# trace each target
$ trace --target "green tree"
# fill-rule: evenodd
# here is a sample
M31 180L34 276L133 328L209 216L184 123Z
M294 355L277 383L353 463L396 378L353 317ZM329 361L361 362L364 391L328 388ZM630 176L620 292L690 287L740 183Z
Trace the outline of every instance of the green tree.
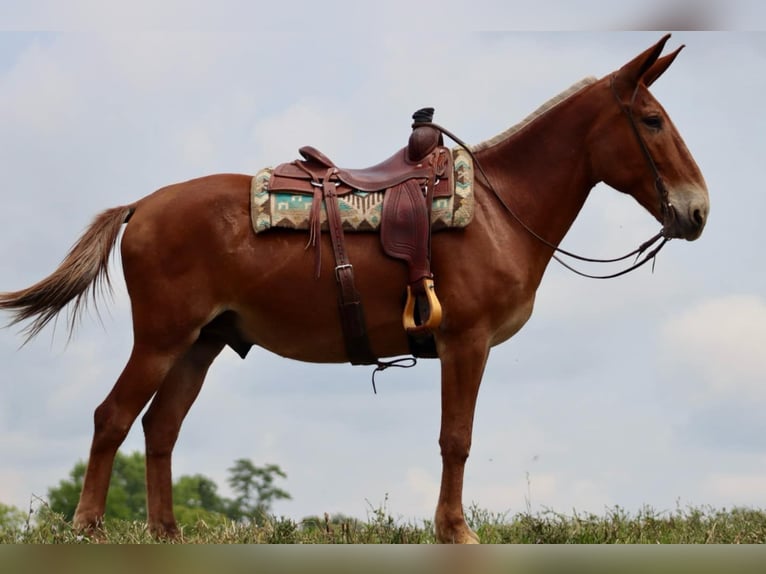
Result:
M110 485L107 497L106 510L107 517L126 520L135 520L140 521L146 519L145 464L144 456L137 451L128 455L118 452L115 458ZM58 486L48 490L48 499L50 508L55 512L62 514L68 520L72 520L78 502L86 467L85 461L78 461L69 475L69 479L60 481Z
M0 503L0 532L6 532L20 530L23 526L27 517L25 513L16 507Z
M86 466L83 461L78 461L70 472L68 479L61 480L56 487L49 488L47 496L50 509L55 512L63 515L69 522L73 519L81 490Z
M278 465L268 464L263 467L257 467L249 459L238 459L232 467L228 469L230 475L228 483L237 496L229 507L228 516L237 521L250 520L257 523L262 521L268 516L275 501L283 499L292 499L288 493L274 484L276 477L287 478L286 474Z
M188 525L193 525L201 521L211 525L223 523L227 518L226 514L230 501L220 496L217 492L218 488L214 481L202 475L197 474L192 476L185 475L180 477L173 485L174 513L179 524Z
M185 475L180 477L173 485L173 494L174 502L180 506L184 506L191 509L203 509L215 512L225 513L227 504L227 500L221 497L217 492L218 488L214 481L202 475L198 474L193 476Z
M238 459L229 471L230 475L228 482L238 496L232 501L219 495L217 483L202 475L182 475L173 483L174 513L179 524L193 525L201 520L209 524L219 523L228 518L239 521L252 520L261 521L270 512L272 503L277 500L291 498L288 493L274 485L276 477L286 478L286 474L277 465L255 466L249 459ZM118 451L115 459L106 507L106 518L134 521L146 521L145 458L139 451L127 455ZM48 489L49 508L71 522L78 502L87 463L79 460L69 474L69 478L60 481L58 486Z
M146 521L145 459L143 454L136 451L128 455L119 456L115 458L109 491L107 497L108 516L116 519Z

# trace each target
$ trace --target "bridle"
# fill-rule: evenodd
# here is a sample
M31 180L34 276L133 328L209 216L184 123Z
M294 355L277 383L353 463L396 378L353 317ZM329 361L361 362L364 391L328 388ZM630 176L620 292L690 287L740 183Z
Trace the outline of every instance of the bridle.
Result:
M618 105L625 115L630 125L654 178L654 184L660 200L663 227L659 232L625 255L609 259L585 257L563 249L547 240L532 229L520 218L494 187L485 171L469 146L448 130L432 122L417 122L412 125L428 125L438 130L453 140L470 155L478 172L482 175L488 188L504 208L522 228L534 238L554 251L552 258L569 270L581 276L596 279L608 279L618 277L637 269L651 260L653 267L657 254L671 238L666 235L668 223L675 217L675 210L669 198L669 192L645 141L640 132L633 111L633 106L637 97L639 85L637 85L628 104L623 104L615 87L615 75L611 75L610 87ZM593 275L581 271L564 261L560 256L564 256L577 260L590 263L616 263L635 256L635 262L627 268L615 273L603 275Z
M655 188L659 196L663 219L664 227L667 222L675 217L675 210L669 198L669 193L660 174L658 169L645 141L640 132L633 113L633 108L638 92L639 86L636 86L631 98L630 103L626 106L622 104L614 84L615 84L615 77L613 74L610 80L610 87L615 98L618 104L626 115L633 132L638 142L644 156L654 176L654 180Z

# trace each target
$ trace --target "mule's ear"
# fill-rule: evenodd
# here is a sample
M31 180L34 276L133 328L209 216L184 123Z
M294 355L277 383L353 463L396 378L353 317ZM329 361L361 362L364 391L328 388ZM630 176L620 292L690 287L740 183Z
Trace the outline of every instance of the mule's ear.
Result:
M636 87L645 74L657 61L666 43L670 37L668 33L657 43L640 54L617 71L615 79L618 86L631 91Z
M680 52L685 46L681 45L680 47L670 54L657 59L653 65L647 70L643 77L644 84L648 87L652 85L656 79L662 75L672 63Z

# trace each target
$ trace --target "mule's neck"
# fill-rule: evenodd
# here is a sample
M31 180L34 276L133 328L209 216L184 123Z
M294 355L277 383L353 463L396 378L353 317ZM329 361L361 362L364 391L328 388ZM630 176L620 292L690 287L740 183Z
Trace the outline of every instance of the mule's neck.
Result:
M552 244L558 245L569 229L583 206L590 190L595 183L590 172L587 151L587 137L595 112L589 104L587 93L594 85L588 85L506 137L476 147L476 157L488 175L496 191L526 225ZM551 249L524 232L535 249L547 254L546 264L552 253ZM520 230L519 225L502 209L492 208L511 226Z

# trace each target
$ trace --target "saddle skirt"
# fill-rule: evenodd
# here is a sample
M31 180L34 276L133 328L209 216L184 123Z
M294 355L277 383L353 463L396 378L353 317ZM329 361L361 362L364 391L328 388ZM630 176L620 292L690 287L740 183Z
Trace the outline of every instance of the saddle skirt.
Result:
M251 219L255 234L275 228L302 230L310 230L313 195L270 189L274 168L269 167L259 170L251 181ZM431 224L433 231L465 227L471 222L474 212L473 182L474 176L473 163L469 154L461 148L454 148L452 152L454 173L452 189L433 197ZM385 191L365 191L353 190L337 197L344 232L379 232ZM322 204L320 218L321 229L325 232L328 228L326 208Z

